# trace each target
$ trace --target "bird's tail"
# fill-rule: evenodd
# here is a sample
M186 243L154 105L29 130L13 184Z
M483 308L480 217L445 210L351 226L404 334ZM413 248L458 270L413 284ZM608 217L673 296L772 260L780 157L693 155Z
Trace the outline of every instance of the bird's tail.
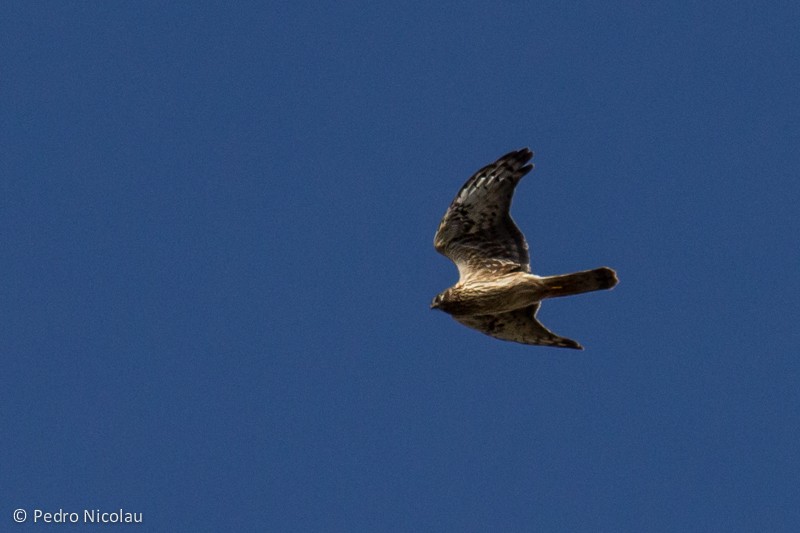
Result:
M550 298L567 296L594 291L612 289L618 282L616 272L608 267L602 267L596 269L574 273L544 277L540 280L545 283L545 292L543 298Z

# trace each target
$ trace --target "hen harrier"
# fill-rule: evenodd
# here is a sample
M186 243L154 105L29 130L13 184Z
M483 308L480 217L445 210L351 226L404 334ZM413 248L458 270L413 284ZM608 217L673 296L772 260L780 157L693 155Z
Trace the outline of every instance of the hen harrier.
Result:
M453 261L459 269L459 282L436 296L430 307L446 312L459 322L495 338L527 344L583 349L577 341L555 335L535 318L543 299L613 288L618 282L615 271L606 267L563 275L542 277L531 274L527 242L508 212L516 184L534 167L529 162L534 154L527 148L506 155L475 173L463 186L444 215L434 239L435 249Z

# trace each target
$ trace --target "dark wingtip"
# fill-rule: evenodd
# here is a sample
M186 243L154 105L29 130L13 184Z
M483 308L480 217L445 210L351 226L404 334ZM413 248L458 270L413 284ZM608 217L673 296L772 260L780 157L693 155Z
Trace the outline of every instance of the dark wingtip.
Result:
M521 149L510 152L499 158L495 163L495 165L509 165L514 171L514 177L518 180L524 176L534 168L534 166L530 161L534 154L529 148L526 147Z
M537 344L558 348L563 348L579 350L584 350L583 346L578 343L578 342L568 338L555 336L542 342L538 342Z
M497 164L506 160L512 160L516 162L521 166L531 160L534 154L529 148L526 147L521 149L512 151L505 154L496 161Z

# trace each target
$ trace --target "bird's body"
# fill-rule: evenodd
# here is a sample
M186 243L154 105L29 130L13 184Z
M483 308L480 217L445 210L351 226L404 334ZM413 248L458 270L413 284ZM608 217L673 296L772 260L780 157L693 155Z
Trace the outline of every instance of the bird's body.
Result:
M436 296L431 307L445 311L461 323L496 338L529 344L537 344L582 349L577 342L554 334L536 320L535 315L543 299L611 288L617 284L616 272L606 267L564 275L540 277L530 273L528 247L524 237L511 219L509 211L514 189L521 178L533 168L529 163L533 154L529 149L523 149L508 154L474 174L461 189L444 216L434 239L434 248L454 261L459 270L460 278L457 284Z
M436 303L436 308L455 316L470 315L479 315L503 313L521 308L541 299L541 294L544 287L539 277L522 272L515 272L499 276L492 280L475 280L457 284L444 292L442 298Z

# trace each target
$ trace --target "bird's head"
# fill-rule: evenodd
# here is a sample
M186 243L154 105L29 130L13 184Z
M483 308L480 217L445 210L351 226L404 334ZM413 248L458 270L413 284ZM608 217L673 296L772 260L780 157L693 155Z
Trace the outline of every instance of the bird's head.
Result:
M430 308L433 309L440 309L445 298L447 293L447 291L444 292L439 294L435 296L435 297L431 303Z

